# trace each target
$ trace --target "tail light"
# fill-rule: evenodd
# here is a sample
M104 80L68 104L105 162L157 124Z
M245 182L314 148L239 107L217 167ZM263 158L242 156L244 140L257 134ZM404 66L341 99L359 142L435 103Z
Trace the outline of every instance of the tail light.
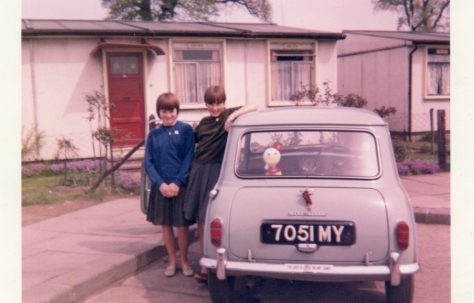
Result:
M398 248L401 250L404 250L408 248L409 244L409 227L407 223L402 221L397 224L396 229L396 235Z
M219 218L215 218L210 224L210 234L211 242L214 246L219 247L221 246L222 234L222 222Z

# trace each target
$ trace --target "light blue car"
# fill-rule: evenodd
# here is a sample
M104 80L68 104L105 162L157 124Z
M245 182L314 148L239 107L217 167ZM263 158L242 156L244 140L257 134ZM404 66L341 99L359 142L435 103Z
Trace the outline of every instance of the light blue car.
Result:
M411 302L413 297L414 275L419 269L415 251L415 220L408 196L399 179L387 123L371 111L349 108L299 107L264 110L244 115L235 121L230 131L220 177L210 196L205 225L204 252L199 264L209 269L208 285L213 302L231 302L235 300L234 282L236 276L251 276L314 281L385 281L387 302Z

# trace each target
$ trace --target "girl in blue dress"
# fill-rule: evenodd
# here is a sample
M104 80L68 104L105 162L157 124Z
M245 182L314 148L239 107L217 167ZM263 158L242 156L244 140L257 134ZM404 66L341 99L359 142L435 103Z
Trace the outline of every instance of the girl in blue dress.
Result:
M181 266L184 275L189 277L194 274L188 262L188 226L194 222L185 220L183 211L184 197L184 187L187 181L194 154L194 136L192 126L177 120L179 109L179 101L173 93L164 93L157 98L156 109L157 115L162 121L161 125L150 132L147 138L144 163L145 169L152 183L152 187L147 215L147 220L156 225L161 225L163 237L169 260L169 264L164 273L167 278L175 275L177 266L176 249L174 240L173 227L177 227Z

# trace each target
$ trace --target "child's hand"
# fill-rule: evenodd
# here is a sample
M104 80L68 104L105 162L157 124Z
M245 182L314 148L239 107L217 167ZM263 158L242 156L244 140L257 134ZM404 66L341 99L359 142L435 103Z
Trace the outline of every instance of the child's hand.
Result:
M232 114L230 115L229 116L225 122L224 127L226 131L230 131L229 130L233 122L234 120L235 122L236 117Z
M168 186L168 192L170 196L170 197L174 197L178 195L180 189L179 186L174 183L170 183Z

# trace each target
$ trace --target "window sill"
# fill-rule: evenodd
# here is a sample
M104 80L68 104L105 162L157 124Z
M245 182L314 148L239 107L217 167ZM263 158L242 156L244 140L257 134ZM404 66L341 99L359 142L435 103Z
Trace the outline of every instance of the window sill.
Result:
M195 109L206 109L206 107L204 103L196 104L185 104L181 103L180 105L180 109L182 110Z
M424 101L450 101L450 96L425 96L424 99Z

